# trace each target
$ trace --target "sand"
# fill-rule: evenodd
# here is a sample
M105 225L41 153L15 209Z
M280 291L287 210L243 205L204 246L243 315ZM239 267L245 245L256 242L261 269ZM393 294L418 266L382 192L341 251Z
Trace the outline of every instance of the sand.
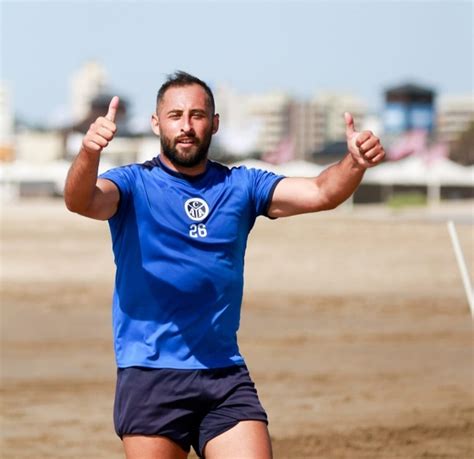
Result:
M250 237L246 260L246 286L239 341L269 418L275 458L474 458L474 419L473 330L469 310L445 223L447 218L454 218L470 272L474 273L473 204L395 212L374 205L273 221L260 218ZM121 443L113 431L112 416L115 369L111 338L110 302L114 270L107 224L89 220L66 212L61 201L30 201L2 204L1 285L1 454L1 458L123 458Z

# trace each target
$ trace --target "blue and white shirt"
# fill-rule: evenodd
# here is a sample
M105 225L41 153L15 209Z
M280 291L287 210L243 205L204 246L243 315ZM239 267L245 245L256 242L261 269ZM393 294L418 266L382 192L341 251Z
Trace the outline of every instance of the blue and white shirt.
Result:
M118 367L141 366L156 368L199 369L226 367L244 364L237 342L243 287L244 258L248 235L258 215L266 215L276 185L283 177L270 172L242 167L230 168L208 160L206 172L196 177L185 176L167 168L159 158L141 164L135 164L110 170L100 176L115 183L121 193L117 213L109 220L116 266L116 273L113 303L113 322L115 354Z

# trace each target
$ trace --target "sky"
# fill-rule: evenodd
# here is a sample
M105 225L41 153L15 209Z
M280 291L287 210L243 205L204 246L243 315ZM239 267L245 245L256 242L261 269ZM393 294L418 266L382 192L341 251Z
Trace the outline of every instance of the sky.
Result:
M157 90L167 75L178 69L192 73L214 86L224 83L244 93L284 90L296 98L309 98L321 91L331 90L352 93L366 101L371 111L376 112L383 106L383 90L408 81L432 87L439 95L473 93L473 1L438 1L224 1L38 1L0 0L1 79L9 88L16 115L30 122L40 123L66 114L69 105L71 75L90 59L101 61L107 72L110 92L126 97L134 116L148 116L153 110Z

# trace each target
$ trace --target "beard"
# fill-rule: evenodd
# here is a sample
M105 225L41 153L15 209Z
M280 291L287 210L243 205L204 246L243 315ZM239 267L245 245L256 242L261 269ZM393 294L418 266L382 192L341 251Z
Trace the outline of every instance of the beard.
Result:
M207 159L208 152L210 145L212 136L212 132L210 131L204 135L204 139L199 139L193 134L182 135L175 138L171 139L163 135L160 136L161 149L164 156L172 163L176 166L188 168L192 168L198 165L202 162ZM178 151L178 145L179 141L184 138L193 140L193 147L188 151Z

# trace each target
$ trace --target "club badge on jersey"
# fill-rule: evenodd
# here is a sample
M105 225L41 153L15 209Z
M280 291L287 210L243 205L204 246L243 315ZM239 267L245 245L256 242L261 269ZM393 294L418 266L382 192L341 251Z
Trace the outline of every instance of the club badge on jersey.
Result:
M186 213L189 218L194 221L199 222L203 220L208 216L209 212L209 207L205 200L195 197L189 199L185 202L184 207ZM189 230L189 236L195 238L203 238L207 236L207 229L204 223L200 223L198 224L191 224Z

